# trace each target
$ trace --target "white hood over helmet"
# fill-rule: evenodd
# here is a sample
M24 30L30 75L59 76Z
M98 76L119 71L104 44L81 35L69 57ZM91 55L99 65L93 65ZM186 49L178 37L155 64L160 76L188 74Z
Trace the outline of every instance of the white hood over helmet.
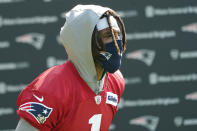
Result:
M63 27L61 28L60 35L61 40L65 48L68 55L69 60L73 63L80 75L94 92L97 87L97 81L95 64L94 63L92 54L91 45L92 34L96 24L98 23L100 17L108 10L111 8L107 8L96 5L77 5L67 13L66 14L66 21Z

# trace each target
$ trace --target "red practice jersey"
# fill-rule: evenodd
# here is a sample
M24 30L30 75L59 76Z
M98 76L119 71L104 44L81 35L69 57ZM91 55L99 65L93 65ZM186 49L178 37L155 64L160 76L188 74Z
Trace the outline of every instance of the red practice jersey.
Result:
M38 129L42 131L101 131L107 131L112 121L114 116L117 111L117 105L124 90L124 80L122 75L119 70L112 74L108 74L107 85L105 79L103 90L99 95L96 95L80 76L72 63L69 61L63 64L53 67L47 70L40 75L21 92L17 100L17 105L18 107L17 114L28 122L33 126Z

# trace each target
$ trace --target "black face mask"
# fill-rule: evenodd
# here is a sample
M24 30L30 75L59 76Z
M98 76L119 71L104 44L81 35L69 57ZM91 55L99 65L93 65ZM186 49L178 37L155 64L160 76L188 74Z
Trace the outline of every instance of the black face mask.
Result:
M115 45L113 41L109 43L106 43L106 51L102 51L100 54L100 58L101 56L104 60L100 62L102 66L105 70L106 71L110 73L113 73L119 69L121 64L122 54L122 40L116 40L117 43L119 47L120 51L120 55L117 53Z

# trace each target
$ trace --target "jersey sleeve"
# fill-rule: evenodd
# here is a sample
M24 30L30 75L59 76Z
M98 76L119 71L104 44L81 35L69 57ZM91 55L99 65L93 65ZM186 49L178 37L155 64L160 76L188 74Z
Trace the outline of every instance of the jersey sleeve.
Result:
M59 120L60 122L60 117L62 113L61 106L62 105L51 93L51 95L43 93L42 93L38 91L31 90L27 88L22 91L17 100L17 104L18 108L17 113L21 119L21 117L24 119L33 126L38 129L44 131L49 131L53 129L57 124Z

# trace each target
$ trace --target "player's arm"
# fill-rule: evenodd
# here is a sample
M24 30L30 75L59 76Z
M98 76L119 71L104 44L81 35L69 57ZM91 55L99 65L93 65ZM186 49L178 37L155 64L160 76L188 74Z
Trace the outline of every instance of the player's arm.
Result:
M40 131L34 127L28 123L28 122L21 118L17 126L15 131Z

